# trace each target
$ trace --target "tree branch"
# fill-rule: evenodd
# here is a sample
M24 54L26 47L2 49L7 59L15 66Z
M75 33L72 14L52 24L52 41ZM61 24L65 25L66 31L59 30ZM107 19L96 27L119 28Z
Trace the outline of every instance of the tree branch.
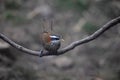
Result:
M21 51L31 55L42 57L43 56L56 55L60 55L65 53L69 51L82 44L87 43L97 38L106 31L112 27L118 24L119 22L120 24L120 16L110 21L104 25L98 30L91 35L87 37L77 41L71 43L71 44L64 48L59 50L58 51L54 53L50 53L50 52L43 50L45 51L40 50L42 51L34 51L26 48L20 45L19 45L13 41L8 38L4 35L0 33L0 38L15 48Z

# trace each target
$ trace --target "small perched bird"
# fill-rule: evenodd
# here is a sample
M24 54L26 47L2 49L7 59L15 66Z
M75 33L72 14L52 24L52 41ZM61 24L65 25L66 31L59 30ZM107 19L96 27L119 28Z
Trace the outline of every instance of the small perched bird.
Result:
M50 52L54 52L58 50L59 49L61 44L61 40L59 36L53 35L52 35L48 32L43 32L42 37L42 41L44 49Z

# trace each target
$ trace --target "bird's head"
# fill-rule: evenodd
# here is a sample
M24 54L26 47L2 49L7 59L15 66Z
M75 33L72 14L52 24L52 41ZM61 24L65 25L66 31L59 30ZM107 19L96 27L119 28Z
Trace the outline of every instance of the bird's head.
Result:
M60 36L56 35L52 35L48 32L44 32L42 37L44 42L47 43L48 43L52 41L61 41L59 42L64 41Z
M56 51L60 48L61 42L62 41L63 41L62 37L61 37L57 35L51 35L50 33L46 32L45 31L42 35L43 46L45 50L46 49L48 51Z

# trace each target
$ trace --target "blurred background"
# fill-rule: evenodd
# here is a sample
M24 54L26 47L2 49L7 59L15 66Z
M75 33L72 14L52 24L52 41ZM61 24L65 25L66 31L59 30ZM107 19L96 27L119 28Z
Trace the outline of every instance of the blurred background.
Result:
M110 20L119 16L120 16L120 0L0 0L0 33L2 33L17 43L23 46L33 50L39 50L42 48L40 40L40 35L43 30L43 28L49 31L50 29L49 25L43 19L45 18L48 22L53 20L52 29L53 27L52 33L60 35L64 38L65 41L62 44L61 48L68 45L72 42L86 37L90 35L100 28L103 25ZM112 80L120 80L120 27L119 23L116 27L112 28L103 34L97 39L85 44L81 45L73 50L68 52L65 54L58 56L47 56L42 58L26 54L17 50L6 43L0 39L0 80L57 80Z

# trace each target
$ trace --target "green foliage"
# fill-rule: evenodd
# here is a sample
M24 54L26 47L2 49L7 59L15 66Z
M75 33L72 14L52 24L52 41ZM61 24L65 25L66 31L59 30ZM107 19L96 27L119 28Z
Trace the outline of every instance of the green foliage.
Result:
M87 9L89 5L89 3L88 5L89 0L57 0L56 3L57 5L56 6L57 8L62 10L69 9L74 9L78 11L82 11Z
M5 8L8 9L17 9L21 7L21 5L19 1L17 0L6 0L5 3Z
M6 13L5 11L3 15L5 20L11 21L16 24L25 22L27 20L25 18L16 14L15 14L11 11L6 11Z
M120 9L119 4L120 6L120 1L118 0L119 1L115 0L100 0L100 1L96 3L96 7L106 16L113 19L115 17L119 16L120 14ZM107 4L106 5L106 3L107 3ZM111 15L111 13L112 13L112 14Z
M98 31L98 27L88 22L83 26L83 30L89 34L91 34L95 32L97 29Z
M7 10L4 14L4 18L7 20L11 20L15 18L15 15L8 11Z

